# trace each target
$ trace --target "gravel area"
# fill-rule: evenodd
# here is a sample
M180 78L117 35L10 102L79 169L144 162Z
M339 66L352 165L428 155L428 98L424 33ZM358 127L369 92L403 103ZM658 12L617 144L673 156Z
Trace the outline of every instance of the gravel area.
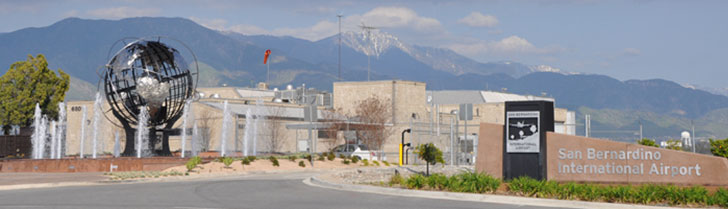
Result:
M398 173L404 177L419 173L424 174L426 170L426 166L406 166L402 167L394 166L389 167L362 167L319 176L324 180L337 183L356 184L369 184L382 182L386 182L396 173ZM436 165L430 167L430 174L439 173L447 175L451 175L463 172L474 170L473 166L448 166Z

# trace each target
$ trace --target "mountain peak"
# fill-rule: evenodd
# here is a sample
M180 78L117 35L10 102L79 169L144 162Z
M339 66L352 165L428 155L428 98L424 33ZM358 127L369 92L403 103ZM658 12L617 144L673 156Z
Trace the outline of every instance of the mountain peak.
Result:
M342 33L342 44L348 46L357 51L365 54L371 56L379 57L384 52L391 48L397 48L409 54L411 52L410 47L400 41L399 38L391 34L377 30L372 30L374 31L348 32Z

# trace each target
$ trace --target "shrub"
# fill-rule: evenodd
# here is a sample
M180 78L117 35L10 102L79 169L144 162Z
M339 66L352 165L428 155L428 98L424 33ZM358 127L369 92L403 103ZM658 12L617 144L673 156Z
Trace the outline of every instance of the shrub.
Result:
M319 154L317 160L320 161L324 161L325 160L324 155L325 154L321 154L320 156Z
M382 161L382 164L383 162L385 166L391 166L389 165L391 164L386 161Z
M350 161L346 159L345 159L341 162L344 164L349 165L350 163Z
M201 165L202 161L201 157L197 156L193 157L190 159L195 162L195 164L199 165L200 163Z
M682 147L680 145L681 141L679 140L671 139L667 141L666 142L667 146L664 148L672 150L678 150L678 151L682 150Z
M426 179L424 176L417 174L411 176L405 180L405 184L407 188L412 189L420 189L424 187Z
M351 162L356 164L357 163L361 160L359 156L352 156L351 158Z
M312 155L311 154L307 154L303 157L310 162L311 160L312 162Z
M185 165L188 171L188 172L194 170L192 169L196 168L197 164L195 160L193 159L188 160Z
M430 176L428 176L426 182L427 184L430 188L439 190L443 190L447 189L449 184L449 180L448 177L442 174L434 174Z
M659 147L654 140L648 138L638 139L637 142L638 144L646 146Z
M346 159L346 156L342 154L338 154L340 155L338 157L342 159Z
M251 162L249 158L243 158L241 164L244 165L250 165Z
M288 157L289 160L293 162L295 162L297 160L297 156L296 155L292 155Z
M229 168L230 166L233 162L234 161L232 157L224 157L222 160L222 161L226 168Z
M256 156L248 156L246 158L251 162L253 162L258 159L257 158Z
M380 166L379 162L375 160L371 162L377 166Z
M724 157L728 157L728 139L718 140L716 140L710 139L711 151L712 154L716 156Z
M521 195L530 197L534 195L537 191L537 190L540 186L540 181L526 176L523 176L512 179L508 186L509 190L516 193Z
M304 161L299 161L298 165L301 167L306 167Z
M276 167L280 166L279 163L278 159L273 156L270 156L269 159L272 163L272 165Z
M364 166L369 166L369 161L367 159L363 159L362 162Z
M399 173L396 173L396 174L391 177L390 176L389 184L390 186L395 185L403 184L401 183L404 181L402 177Z
M717 205L723 207L728 207L728 190L727 190L723 188L720 188L714 192L712 196L708 199L708 204L711 205Z
M449 179L448 186L456 192L463 192L478 193L493 192L497 190L501 183L500 179L494 178L488 175L483 173L471 172L465 172L452 176L456 178Z
M333 161L335 158L336 157L334 153L333 152L329 152L327 156L327 158L329 161Z

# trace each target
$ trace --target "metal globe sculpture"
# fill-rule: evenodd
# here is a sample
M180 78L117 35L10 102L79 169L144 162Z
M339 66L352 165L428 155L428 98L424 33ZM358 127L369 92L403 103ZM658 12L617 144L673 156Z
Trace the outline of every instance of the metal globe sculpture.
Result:
M160 37L152 40L139 39L127 44L112 57L104 68L103 77L103 89L113 114L120 122L126 133L126 142L123 156L132 156L136 154L134 135L135 130L132 125L139 125L139 115L141 108L147 108L149 115L148 121L145 122L149 129L149 148L155 155L170 155L168 136L175 131L171 127L181 115L185 102L193 96L195 89L192 75L197 75L197 67L192 73L188 64L177 50L159 41ZM161 130L161 139L158 134ZM162 129L156 129L161 125Z

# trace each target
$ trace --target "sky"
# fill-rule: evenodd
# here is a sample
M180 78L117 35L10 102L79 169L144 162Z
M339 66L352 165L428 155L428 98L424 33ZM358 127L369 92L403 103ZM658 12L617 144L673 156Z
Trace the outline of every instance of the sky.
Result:
M728 11L728 1L607 0L534 0L530 1L480 0L439 1L435 0L378 0L356 1L292 0L288 1L258 0L219 1L211 0L160 0L156 1L126 0L89 1L84 0L53 1L49 0L0 0L0 33L9 32L29 27L44 27L68 17L78 17L88 19L117 19L142 16L184 17L209 28L251 35L264 34L295 37L315 41L338 33L338 14L342 15L342 30L361 32L359 25L364 24L394 35L407 44L447 48L480 62L514 61L530 65L545 65L565 71L608 75L621 80L658 78L701 87L728 88L728 67L725 63L728 59Z

